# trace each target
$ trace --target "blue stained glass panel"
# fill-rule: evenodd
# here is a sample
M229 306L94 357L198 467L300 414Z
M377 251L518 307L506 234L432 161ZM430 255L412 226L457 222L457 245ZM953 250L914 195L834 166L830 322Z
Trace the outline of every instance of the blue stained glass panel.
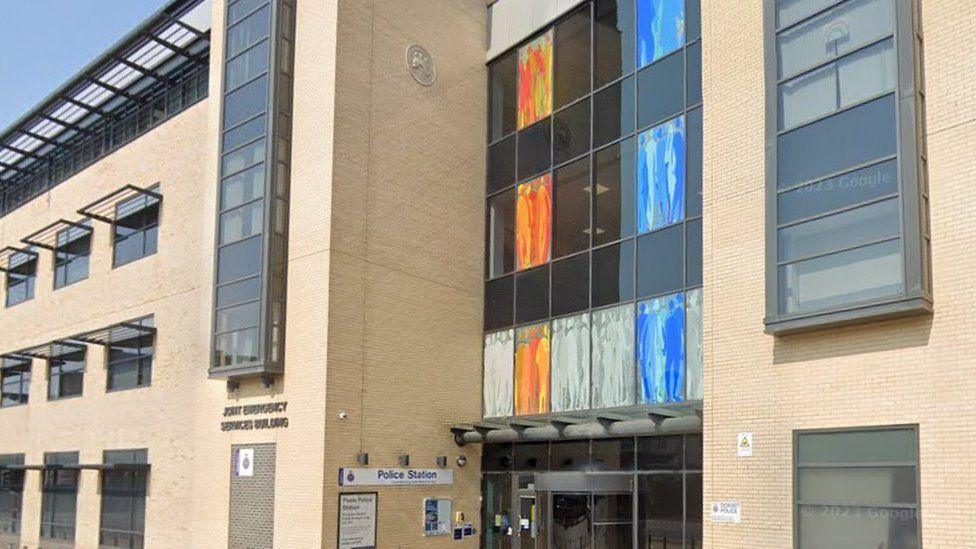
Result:
M643 67L678 49L684 45L685 39L685 21L684 0L638 0L637 11L637 49L638 67Z
M685 214L686 150L686 128L684 115L644 131L638 138L637 209L638 232L644 232L666 226L682 220Z
M641 403L679 402L684 400L686 363L685 344L685 322L684 297L682 293L642 301L638 305L636 325L637 333L637 343L636 354L641 383Z

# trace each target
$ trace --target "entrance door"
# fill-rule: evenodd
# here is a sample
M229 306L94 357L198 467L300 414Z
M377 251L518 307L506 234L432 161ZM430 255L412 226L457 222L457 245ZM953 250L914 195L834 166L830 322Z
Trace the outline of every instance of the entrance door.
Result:
M551 525L551 549L631 549L633 545L633 492L552 492L548 522Z

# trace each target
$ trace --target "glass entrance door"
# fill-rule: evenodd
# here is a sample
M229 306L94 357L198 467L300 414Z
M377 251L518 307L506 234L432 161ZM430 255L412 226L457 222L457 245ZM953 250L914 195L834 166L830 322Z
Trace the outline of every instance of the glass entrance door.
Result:
M551 492L551 502L548 520L551 527L551 549L631 549L633 545L633 504L634 496L632 492Z

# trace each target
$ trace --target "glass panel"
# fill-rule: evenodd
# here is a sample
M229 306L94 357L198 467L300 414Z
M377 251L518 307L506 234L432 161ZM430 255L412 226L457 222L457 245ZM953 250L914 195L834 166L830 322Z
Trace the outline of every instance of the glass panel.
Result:
M594 547L601 549L631 549L633 546L633 532L632 523L624 524L600 524L594 525Z
M856 468L801 468L798 472L798 493L797 497L798 501L851 503L860 504L913 504L918 502L916 487L916 472L914 467L858 467Z
M779 129L793 127L888 91L894 90L896 69L893 40L889 39L877 45L839 60L827 66L796 78L779 86Z
M637 347L636 352L638 367L641 379L641 398L643 403L679 402L684 400L685 382L685 332L684 295L679 293L639 303L637 310Z
M258 328L253 328L217 336L215 342L216 365L220 367L233 366L258 361Z
M551 446L551 469L554 471L580 471L588 469L589 461L589 440L583 440L581 441L573 441L553 442Z
M223 157L222 166L222 174L233 174L265 160L267 152L265 145L265 139L261 139L257 141L227 154Z
M518 273L515 280L516 290L516 306L515 319L516 323L529 322L542 319L549 316L549 270L548 265L535 269Z
M683 542L683 529L684 505L682 475L678 474L654 474L650 475L638 475L638 547L645 549L667 549L681 546Z
M514 334L511 329L485 335L484 349L484 417L507 417L513 415L514 340Z
M843 0L777 0L777 28L783 28L792 25L801 20L830 6L838 3Z
M258 301L246 304L232 307L226 309L218 310L216 314L216 324L215 328L218 333L236 331L245 328L253 327L259 325L259 313L260 309Z
M254 278L223 286L217 288L217 294L216 305L218 308L246 301L257 300L260 296L260 287L261 277Z
M484 321L486 331L509 326L513 323L513 309L514 299L513 276L503 277L486 283L485 298L485 316Z
M549 261L550 255L551 225L552 210L551 177L548 173L541 177L518 186L517 191L516 220L516 265L519 270L536 266Z
M651 296L677 290L683 287L684 279L684 247L683 243L684 231L680 224L645 235L637 240L637 297Z
M634 299L634 242L630 240L622 243L608 246L593 251L593 264L592 305L596 307Z
M703 475L700 473L690 473L685 475L686 485L686 496L685 543L685 547L689 549L696 549L704 547L703 542Z
M544 323L516 329L515 381L515 414L519 415L548 413L550 409L550 326Z
M555 26L555 35L554 68L553 72L554 82L555 108L559 108L590 91L590 10L587 4L568 16Z
M642 67L659 59L683 46L685 39L684 0L641 0L637 6L637 45L638 67Z
M552 328L552 379L551 383L552 401L552 411L556 412L588 409L590 404L590 318L588 313L554 320ZM553 466L557 465L554 459Z
M263 228L264 200L260 199L220 215L220 244L225 244L246 238L261 232Z
M268 70L270 53L269 48L269 41L266 40L227 62L225 71L225 90L231 90L236 88Z
M519 132L518 137L518 178L522 179L536 175L548 169L551 165L551 119L547 118Z
M637 78L638 104L638 127L641 128L660 121L681 111L684 107L685 95L684 85L685 77L684 56L683 52L678 52L639 72Z
M554 171L554 206L555 210L553 219L554 257L559 257L588 248L590 241L590 172L590 158L584 158Z
M502 189L514 183L516 178L516 163L515 159L516 147L516 137L513 135L489 147L487 154L487 191L491 193ZM544 157L549 158L547 150Z
M779 34L777 41L777 56L779 64L779 78L788 78L813 66L843 55L892 34L894 29L894 12L892 0L851 0L828 12L785 32Z
M597 147L621 137L633 133L635 121L635 79L631 76L593 95L593 146Z
M221 198L221 209L226 210L250 201L263 195L265 182L265 163L260 164L252 167L243 172L237 174L225 179L222 183Z
M803 310L818 310L897 294L903 291L901 240L895 240L786 265L779 268L780 312L791 313Z
M915 431L911 429L889 429L883 430L845 432L800 433L797 438L798 464L862 463L883 462L896 462L915 463L917 459L917 444Z
M507 471L512 469L513 463L513 446L509 443L501 443L499 444L483 444L482 465L482 471ZM492 475L491 478L499 478ZM507 475L505 479L511 479Z
M596 493L593 497L593 518L595 522L632 522L632 494L628 493L619 494L605 493Z
M702 392L703 353L702 348L702 293L700 289L686 291L686 349L687 375L686 396L688 400L702 400Z
M552 113L553 35L551 29L519 48L518 73L518 128L522 129L548 116Z
M513 51L490 65L488 78L489 82L489 142L493 142L505 135L509 134L515 130L517 109L516 100L516 85L517 53Z
M589 496L585 494L562 494L558 493L552 495L552 518L551 539L553 548L590 548L591 520L588 505Z
M634 405L636 394L634 360L634 338L635 330L633 305L628 304L612 308L599 310L592 312L592 376L593 380L592 405L594 409Z
M636 47L635 40L635 9L634 0L596 0L594 4L595 13L594 44L594 86L598 88L624 74L630 73L634 68Z
M227 59L232 58L253 44L268 36L270 27L270 7L266 7L248 17L241 22L228 27L227 32ZM228 15L234 15L234 9L230 8ZM233 21L230 17L227 21Z
M702 222L700 218L686 223L687 239L686 272L687 286L697 286L702 284Z
M778 196L777 209L779 223L785 223L831 211L846 206L856 204L898 192L896 159L881 163L782 193Z
M895 153L898 132L895 123L895 112L894 95L888 95L782 135L778 139L777 175L779 188L788 187L798 183L809 181L864 164Z
M593 439L592 444L592 470L597 471L625 471L634 469L634 452L635 448L634 439L630 438L620 439Z
M685 436L685 468L689 470L703 470L703 438L701 434L690 434Z
M584 253L552 263L552 316L559 316L583 310L589 306L589 253Z
M260 270L262 254L261 246L262 238L258 236L220 248L218 252L218 283L228 282L258 274Z
M698 42L687 47L686 88L687 97L686 102L689 105L694 105L702 101L702 88L701 73L702 69L701 50L701 43Z
M701 34L701 13L700 0L686 0L686 20L685 24L686 30L686 41L690 43L699 38Z
M256 118L237 127L226 132L223 139L223 150L230 150L235 149L243 144L266 134L267 129L266 124L266 115L262 114Z
M513 271L515 266L515 207L516 201L515 188L490 198L489 197L487 226L488 238L487 254L488 276L493 277Z
M778 250L780 261L787 261L822 254L835 250L849 248L891 237L897 237L900 230L900 202L895 198L787 227L778 230Z
M899 549L918 549L918 511L914 509L883 509L867 507L801 506L798 511L798 528L799 548L804 549L857 549L870 548Z
M634 150L635 142L632 138L597 152L594 156L594 186L596 191L594 199L594 217L595 233L592 239L595 245L614 241L634 234L635 218L634 200L636 175Z
M637 154L637 232L647 232L680 221L684 218L685 192L685 120L683 115L679 117L641 133L638 137Z
M549 466L549 444L546 442L538 443L523 443L515 444L514 448L515 462L515 470L520 471L548 470Z
M577 157L586 152L590 149L590 99L586 98L569 107L556 113L553 117L553 152L555 164L560 164Z
M224 102L224 127L234 126L266 110L268 105L268 77L265 75L242 87L226 95Z

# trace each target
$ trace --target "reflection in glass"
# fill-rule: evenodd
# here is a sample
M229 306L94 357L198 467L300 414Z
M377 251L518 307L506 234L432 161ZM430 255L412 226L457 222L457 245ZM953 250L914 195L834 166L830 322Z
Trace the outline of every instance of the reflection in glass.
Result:
M488 239L487 254L488 275L492 278L514 270L515 262L515 189L510 190L489 198L487 226Z
M634 148L635 139L632 138L598 151L594 156L594 187L596 191L594 198L594 219L595 233L593 239L595 245L610 242L633 235L636 212L634 206L635 182L636 178Z
M593 97L593 147L599 147L620 137L628 135L634 131L635 117L635 79L631 76L596 93Z
M549 315L549 269L547 265L538 268L518 273L515 280L516 292L516 306L515 319L516 323L530 322L544 318Z
M555 27L554 68L553 72L555 106L556 110L590 91L590 10L588 5L583 5L579 10L563 18Z
M682 288L684 284L684 227L680 225L674 225L645 235L637 239L637 297L647 297L676 291Z
M493 142L515 130L517 109L516 100L516 83L517 53L513 51L491 64L489 68L488 81L489 89L488 93L489 111L489 142Z
M553 219L554 257L559 257L588 248L590 243L590 158L584 158L554 171L554 202L555 214Z
M567 259L557 261L552 264L552 316L558 316L572 313L586 309L589 305L589 272L590 266L588 253L582 253Z
M638 480L638 547L652 549L678 547L682 546L684 505L682 478L681 474L657 474L653 475L639 475Z
M553 115L553 161L557 165L577 157L589 150L590 146L590 99L587 98Z
M592 303L594 307L612 304L632 299L634 295L634 244L633 239L616 244L593 250L593 266Z
M594 5L594 87L599 87L633 70L636 50L635 39L635 11L634 0L595 0Z

